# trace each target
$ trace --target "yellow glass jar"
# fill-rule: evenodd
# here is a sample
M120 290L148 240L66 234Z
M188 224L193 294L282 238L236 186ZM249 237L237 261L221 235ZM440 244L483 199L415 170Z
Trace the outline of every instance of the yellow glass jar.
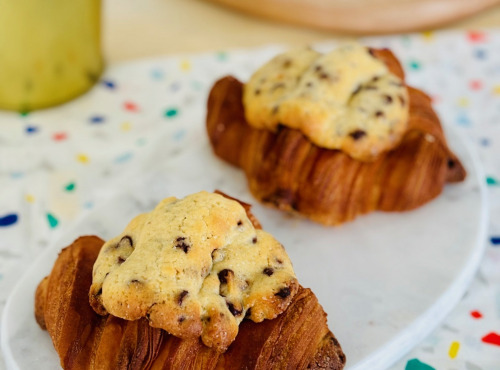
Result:
M88 90L98 80L103 68L103 63L100 44L100 28L101 0L2 0L0 4L0 109L15 110L25 112L58 104L69 100Z

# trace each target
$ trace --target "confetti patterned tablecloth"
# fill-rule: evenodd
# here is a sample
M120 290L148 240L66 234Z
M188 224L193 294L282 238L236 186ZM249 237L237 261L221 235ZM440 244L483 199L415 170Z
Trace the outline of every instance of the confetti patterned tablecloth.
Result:
M88 94L62 107L26 114L0 113L0 311L12 287L36 256L85 210L94 207L102 190L140 168L154 164L162 148L182 144L185 133L168 125L179 116L192 114L202 125L204 116L195 114L194 106L204 106L208 90L217 77L230 73L246 80L257 61L265 61L282 48L273 46L250 51L227 51L194 56L174 56L139 62L136 74L123 81L115 77L122 66L113 66L108 69L97 86ZM479 270L465 297L440 326L433 333L395 365L394 369L420 370L441 369L491 370L500 368L500 30L432 33L362 39L363 43L375 47L390 47L403 63L410 84L423 89L429 93L442 120L462 131L477 150L484 166L489 193L490 223L488 245ZM232 69L234 59L249 67L244 71ZM316 47L326 50L331 49L335 43L322 43Z

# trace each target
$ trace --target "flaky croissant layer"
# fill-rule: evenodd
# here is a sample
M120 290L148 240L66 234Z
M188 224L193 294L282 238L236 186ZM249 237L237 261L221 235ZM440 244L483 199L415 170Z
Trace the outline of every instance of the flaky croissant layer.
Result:
M315 221L328 225L336 225L353 219L359 215L377 210L388 211L407 211L425 204L440 194L446 182L459 182L465 178L466 172L458 159L448 147L438 118L431 106L431 99L420 90L408 87L410 106L408 128L397 148L380 155L373 161L365 162L353 159L341 151L321 148L313 144L300 131L284 127L275 132L253 128L245 122L244 107L242 101L242 83L231 77L225 77L215 83L209 95L207 111L207 132L214 151L220 158L244 170L252 193L259 201L286 211L299 213ZM374 50L374 55L383 61L394 74L404 79L403 69L389 50Z
M343 369L345 362L345 357L338 342L328 328L326 322L326 315L311 290L300 287L287 310L275 319L257 323L245 320L241 325L238 336L226 352L222 354L203 345L199 339L183 340L175 337L160 329L152 328L146 319L128 321L109 316L103 317L95 313L88 302L88 293L92 278L92 266L104 242L94 235L80 238L61 252L50 275L40 283L36 292L35 315L40 326L49 332L63 368L68 369L249 369Z

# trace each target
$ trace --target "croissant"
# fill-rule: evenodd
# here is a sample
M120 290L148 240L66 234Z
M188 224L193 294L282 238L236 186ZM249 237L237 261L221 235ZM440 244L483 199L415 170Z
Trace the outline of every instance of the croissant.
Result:
M88 294L92 279L92 268L104 241L95 236L85 236L78 239L60 253L49 276L45 277L38 286L35 296L35 317L41 328L48 331L60 359L61 366L66 369L265 369L301 368L322 369L343 369L346 359L338 342L327 326L325 313L310 289L300 288L285 312L275 319L257 323L247 320L241 324L238 335L227 351L222 354L203 345L199 339L179 339L160 329L151 327L146 319L127 321L109 315L104 317L96 314L88 302Z
M251 193L261 202L288 212L299 213L313 220L326 225L340 224L372 211L405 211L414 209L439 196L446 182L459 182L465 179L466 172L459 160L448 147L440 122L431 105L431 99L420 90L408 86L409 104L408 126L398 147L379 155L372 161L362 161L354 159L340 150L324 149L314 144L297 129L281 126L274 132L249 126L245 118L245 109L242 102L243 84L229 75L217 81L211 90L208 98L206 126L209 140L216 155L231 164L241 168L245 171ZM398 61L390 51L370 49L371 53L385 64L392 73L404 80L404 73Z

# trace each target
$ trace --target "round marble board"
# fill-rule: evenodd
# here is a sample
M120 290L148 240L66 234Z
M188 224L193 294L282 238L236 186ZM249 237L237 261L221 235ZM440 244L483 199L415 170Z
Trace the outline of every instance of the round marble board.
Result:
M80 235L95 234L105 239L120 233L130 219L140 212L148 211L162 198L173 195L179 197L198 191L219 189L253 205L253 211L267 231L271 232L286 248L292 260L300 282L303 286L312 288L328 315L329 326L340 342L347 356L347 369L383 369L389 366L428 334L452 308L464 293L482 255L486 221L485 193L476 159L454 131L447 132L450 145L462 160L468 172L467 180L460 184L447 186L440 197L415 211L403 213L372 213L340 227L328 228L259 205L248 192L244 175L238 170L217 159L212 153L202 126L184 122L188 127L189 145L173 148L161 163L141 169L141 176L128 174L103 190L98 206L88 212L69 230L50 246L28 270L11 295L4 312L2 326L2 347L9 368L31 369L53 369L59 366L58 358L47 333L39 329L33 316L34 292L39 281L49 273L60 249Z

